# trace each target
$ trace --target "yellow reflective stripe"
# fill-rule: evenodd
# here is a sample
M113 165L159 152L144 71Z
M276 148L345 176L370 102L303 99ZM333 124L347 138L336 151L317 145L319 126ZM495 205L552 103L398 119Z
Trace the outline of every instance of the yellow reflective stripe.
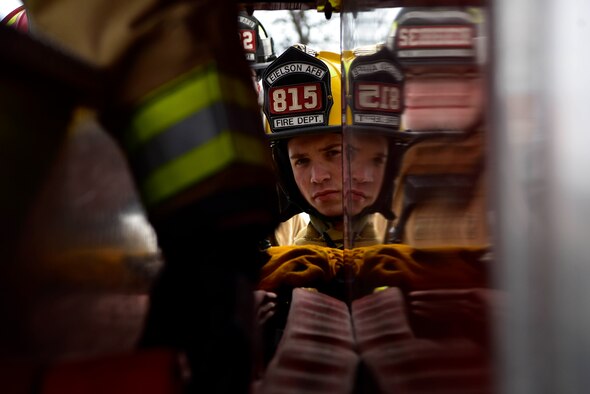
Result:
M16 13L11 19L7 21L6 25L9 26L13 25L16 22L17 18L25 11L21 11L21 12Z
M264 141L241 133L224 130L212 139L170 162L160 167L152 173L141 183L140 188L144 203L149 207L159 203L167 198L212 175L219 172L230 164L237 162L267 166Z
M172 81L149 95L136 111L133 117L130 128L125 134L125 141L128 149L132 151L139 145L144 143L160 133L194 113L200 111L216 102L233 103L245 108L250 108L257 111L258 106L251 86L236 78L218 73L214 67L210 65L193 70L188 74Z

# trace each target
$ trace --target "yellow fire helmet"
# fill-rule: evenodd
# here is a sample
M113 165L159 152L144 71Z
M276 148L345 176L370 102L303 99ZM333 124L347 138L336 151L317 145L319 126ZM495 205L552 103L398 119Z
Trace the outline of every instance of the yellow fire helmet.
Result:
M391 137L392 152L400 133L400 119L403 108L403 76L391 51L384 47L379 50L357 56L354 52L346 53L344 57L338 53L312 50L302 45L296 45L289 48L266 68L262 76L264 95L263 109L265 121L265 130L271 142L273 156L280 181L280 189L284 202L282 217L286 219L295 214L302 211L325 220L331 220L318 213L302 196L295 182L287 152L287 141L294 136L343 132L342 121L344 116L347 130L355 132L381 133ZM391 207L391 188L384 182L381 195L376 202L361 213L381 212L386 217L393 218ZM344 61L347 77L345 82L348 90L345 98L342 93L342 76L341 65ZM397 166L392 160L387 167L386 175L392 178Z
M341 132L342 107L341 102L341 81L340 54L332 52L316 52L303 45L296 45L289 48L267 67L262 77L263 88L265 92L263 110L266 120L266 130L271 140L288 138L297 135L330 132Z

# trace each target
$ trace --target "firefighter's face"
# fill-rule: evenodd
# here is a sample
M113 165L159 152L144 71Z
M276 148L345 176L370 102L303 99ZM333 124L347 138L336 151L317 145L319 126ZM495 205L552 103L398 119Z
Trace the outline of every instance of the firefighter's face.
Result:
M356 215L364 208L373 204L376 200L380 192L383 181L386 165L388 153L388 141L384 136L364 135L358 135L354 134L347 138L345 144L350 166L349 171L344 171L345 179L344 178L345 201L348 206L348 210L352 215Z
M342 165L343 157L342 135L338 134L327 134L321 135L295 137L288 142L288 151L292 169L296 183L307 202L323 215L331 217L343 215L343 200L348 205L350 214L354 215L359 213L362 209L374 203L379 193L383 177L387 152L387 145L382 137L375 137L367 138L353 137L347 146L350 156L350 164L351 190L344 186Z

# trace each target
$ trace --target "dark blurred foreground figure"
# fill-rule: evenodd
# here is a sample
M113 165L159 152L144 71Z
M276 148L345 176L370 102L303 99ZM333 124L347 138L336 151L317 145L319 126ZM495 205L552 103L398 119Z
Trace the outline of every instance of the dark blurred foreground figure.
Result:
M104 91L96 110L97 118L119 143L126 157L142 201L155 232L166 263L150 295L150 308L139 344L140 349L168 349L178 359L187 359L183 370L191 391L206 386L211 393L247 393L252 368L253 282L265 257L259 252L258 244L275 226L274 180L267 146L263 136L256 96L242 48L237 40L237 8L232 1L134 1L94 0L82 2L71 0L25 1L32 34L72 57L79 58L100 70Z

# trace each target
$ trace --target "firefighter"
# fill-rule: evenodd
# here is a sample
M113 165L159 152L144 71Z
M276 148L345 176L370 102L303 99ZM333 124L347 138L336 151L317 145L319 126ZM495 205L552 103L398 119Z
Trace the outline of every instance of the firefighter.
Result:
M273 38L269 35L263 25L255 16L251 15L244 11L240 11L238 15L238 20L239 38L242 44L245 54L246 60L256 75L257 79L260 79L261 73L276 57Z
M358 247L382 242L373 226L372 217L377 211L390 216L388 190L382 188L383 180L392 176L389 155L391 137L399 128L399 116L401 112L401 84L403 77L386 48L371 55L350 57L350 81L351 105L346 105L349 120L346 126L350 133L343 136L342 115L340 54L322 51L318 52L298 44L284 52L277 60L267 67L262 77L264 88L264 108L267 132L271 142L276 168L279 174L283 205L283 217L289 218L302 212L308 214L310 219L306 227L292 236L291 244L300 245L310 244L344 248L344 215L350 216L353 239L349 241ZM281 232L285 227L277 229L274 239L287 239ZM383 69L371 68L372 64L386 64ZM343 172L343 160L349 168ZM343 178L343 174L349 174L350 179Z
M262 107L262 87L260 82L260 78L263 71L276 57L273 38L269 35L264 27L258 19L244 11L240 11L238 15L238 25L239 39L243 48L246 60L248 62L254 87L258 96L258 103Z
M193 389L203 386L214 387L217 393L236 393L249 391L252 354L253 282L266 257L259 251L258 244L277 224L275 182L269 149L261 130L259 108L242 49L237 40L237 4L228 0L167 1L61 0L31 0L24 3L37 36L103 71L104 96L95 110L97 118L119 143L125 155L149 219L155 230L166 263L150 294L150 308L139 343L140 347L167 347L186 353Z
M416 246L466 245L489 245L488 215L485 188L486 182L484 104L484 60L481 56L484 24L481 10L473 7L404 7L397 16L389 43L403 69L406 78L403 123L408 135L412 136L412 141L402 153L403 158L395 184L394 208L397 218L393 223L388 242L409 244Z

